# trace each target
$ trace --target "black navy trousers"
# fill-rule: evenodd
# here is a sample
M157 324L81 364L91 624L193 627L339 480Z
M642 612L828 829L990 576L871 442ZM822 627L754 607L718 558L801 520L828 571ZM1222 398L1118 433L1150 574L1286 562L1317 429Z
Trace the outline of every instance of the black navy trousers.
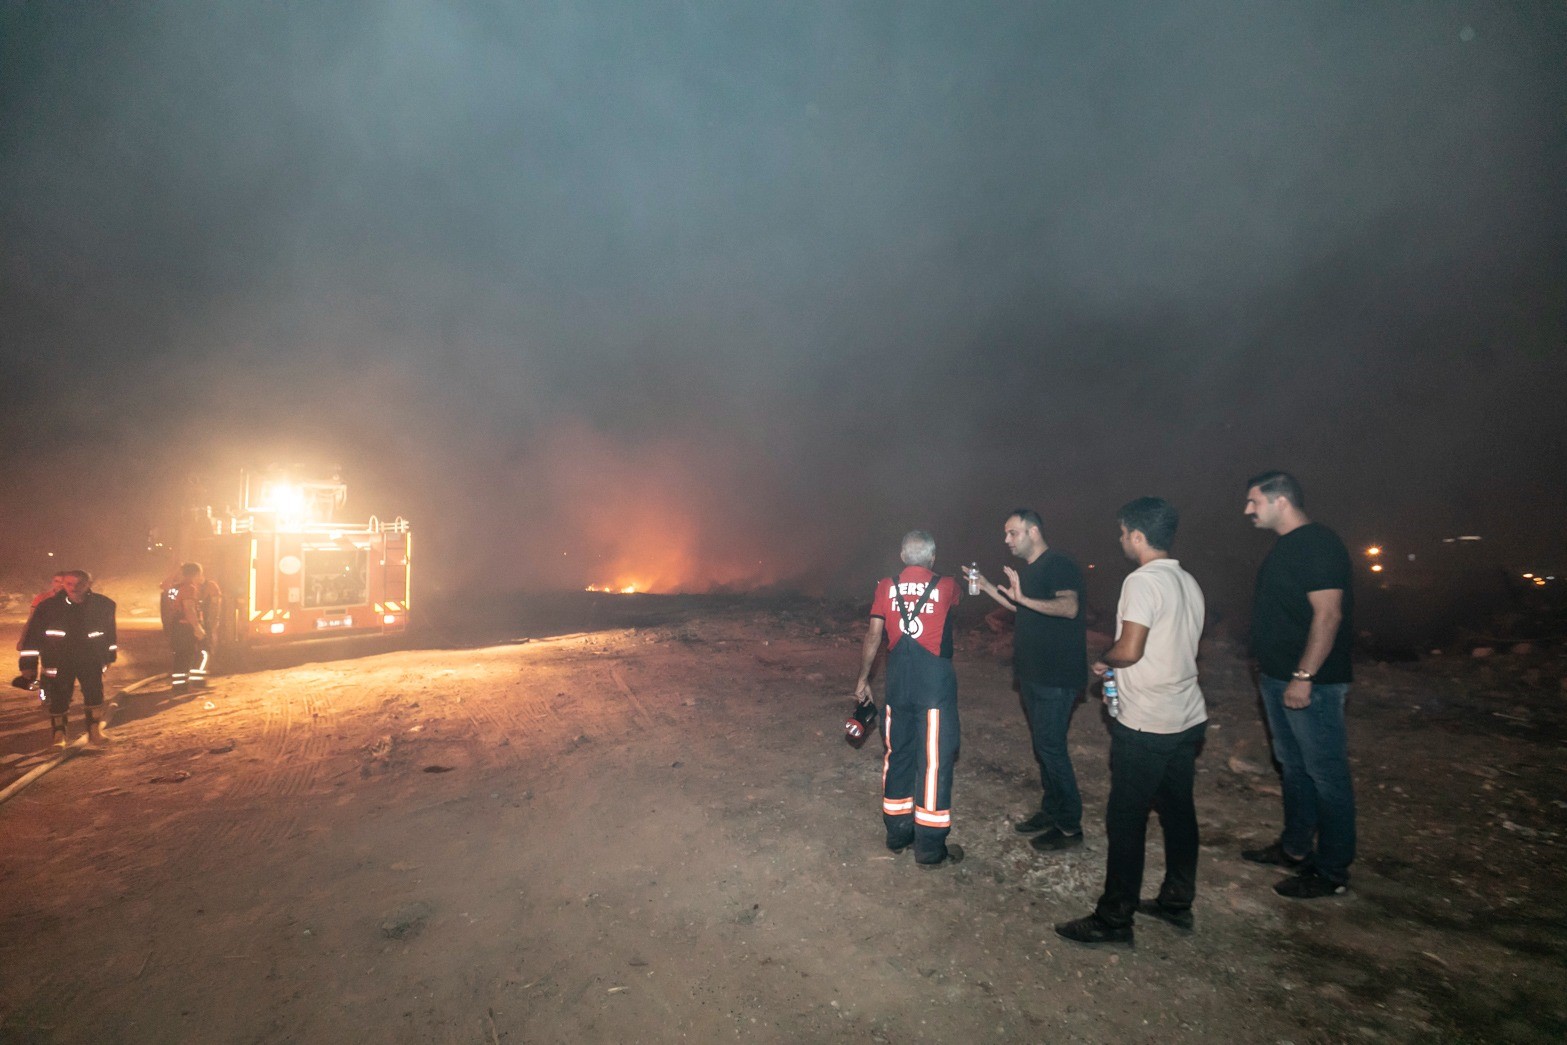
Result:
M947 856L946 840L951 828L951 798L954 766L960 744L956 678L952 660L931 653L912 638L905 636L888 652L886 674L886 700L882 732L886 747L883 775L883 812L888 848L899 850L913 843L916 861L923 863L939 862Z

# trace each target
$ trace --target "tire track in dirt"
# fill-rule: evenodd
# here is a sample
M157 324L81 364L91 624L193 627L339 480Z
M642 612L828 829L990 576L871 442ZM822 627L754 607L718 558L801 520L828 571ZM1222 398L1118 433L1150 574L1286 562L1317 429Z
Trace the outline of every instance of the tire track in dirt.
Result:
M298 814L277 816L275 810L298 806L314 789L319 774L331 753L332 732L336 723L336 712L328 696L319 685L290 683L278 691L276 699L265 702L266 716L255 744L262 763L236 778L228 792L216 797L226 808L220 820L192 844L193 851L213 846L265 846L286 839L301 829L301 818ZM256 799L267 808L260 810Z
M261 701L262 721L259 734L253 742L256 752L275 766L281 746L286 745L291 716L290 700L287 689L278 691ZM266 770L255 770L242 775L236 774L227 793L220 797L235 798L248 798L257 796L266 792Z
M528 678L513 677L508 681L484 687L479 694L470 693L460 703L462 714L472 726L472 732L465 740L464 747L475 765L491 768L505 768L535 760L537 743L541 736L562 729L563 719L548 698L547 686L532 677L531 672ZM504 670L511 671L509 663Z
M625 696L627 704L633 709L633 718L640 716L643 724L649 727L664 725L672 725L674 721L672 717L661 710L656 712L650 711L647 705L627 681L621 665L612 665L609 669L610 676L617 689Z
M505 768L524 760L516 735L520 735L523 729L517 719L495 700L482 701L463 701L464 715L474 727L466 745L474 764L488 768Z

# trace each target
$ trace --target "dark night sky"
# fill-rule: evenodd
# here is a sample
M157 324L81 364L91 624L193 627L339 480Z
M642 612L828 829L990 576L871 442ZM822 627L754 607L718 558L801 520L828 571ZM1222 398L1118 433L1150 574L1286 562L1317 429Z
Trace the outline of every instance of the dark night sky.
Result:
M1559 567L1567 469L1567 7L1560 3L515 3L0 3L0 357L6 557L25 565L45 540L85 559L138 539L183 474L288 460L342 465L358 512L410 515L438 579L549 587L622 578L698 591L717 584L866 590L911 525L936 531L942 561L1001 565L1000 519L1018 503L1040 508L1051 540L1087 561L1115 563L1113 509L1138 494L1169 496L1186 516L1177 552L1216 588L1250 571L1267 544L1240 519L1243 478L1268 466L1299 473L1316 514L1350 539L1424 551L1452 533L1478 533L1505 560Z

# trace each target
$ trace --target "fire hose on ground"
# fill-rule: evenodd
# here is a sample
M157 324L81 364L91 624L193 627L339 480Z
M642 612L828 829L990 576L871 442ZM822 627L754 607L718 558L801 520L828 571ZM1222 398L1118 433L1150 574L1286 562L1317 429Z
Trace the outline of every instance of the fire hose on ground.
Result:
M0 791L0 804L4 803L35 780L76 754L77 750L86 745L88 738L83 734L70 743L68 747L53 757L34 767L21 777ZM116 698L135 692L154 682L171 677L167 673L161 673L141 679L119 690L116 694ZM106 715L102 724L105 729L111 724L112 718ZM105 701L105 709L115 706L111 701Z

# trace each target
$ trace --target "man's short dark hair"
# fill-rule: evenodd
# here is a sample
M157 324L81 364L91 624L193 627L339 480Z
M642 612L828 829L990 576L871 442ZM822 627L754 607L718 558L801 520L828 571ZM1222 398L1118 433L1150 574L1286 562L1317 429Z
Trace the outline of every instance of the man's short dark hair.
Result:
M89 572L77 569L75 570L64 571L55 575L64 578L75 578L86 584L92 584L92 578Z
M1278 470L1271 470L1250 478L1246 484L1246 489L1256 488L1265 496L1272 499L1282 496L1288 499L1297 510L1304 510L1305 506L1303 489L1297 479L1289 473Z
M1160 551L1170 551L1178 526L1179 518L1177 510L1165 499L1154 497L1142 497L1129 502L1120 509L1117 515L1117 522L1129 532L1138 531L1143 533L1149 546Z
M1032 527L1042 530L1042 520L1040 515L1035 511L1029 508L1018 508L1009 513L1007 518L1018 517L1026 529Z
M192 578L204 572L200 563L190 562L186 562L180 568L181 575L187 578Z

